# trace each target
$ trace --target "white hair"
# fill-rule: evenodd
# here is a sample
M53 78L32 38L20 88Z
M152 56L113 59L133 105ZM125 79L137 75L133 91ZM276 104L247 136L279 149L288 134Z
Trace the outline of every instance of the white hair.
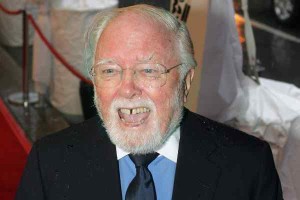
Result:
M148 18L148 19L161 24L171 33L175 35L175 42L177 42L179 58L183 65L179 69L181 83L182 83L186 75L191 68L195 68L197 65L196 61L194 57L194 51L192 42L187 28L185 24L179 20L169 12L163 9L148 5L139 4L138 5L122 8L105 10L98 13L95 17L86 35L86 37L84 63L87 70L90 70L94 63L94 60L97 43L102 33L108 24L114 19L124 13L129 12L133 12L141 15Z

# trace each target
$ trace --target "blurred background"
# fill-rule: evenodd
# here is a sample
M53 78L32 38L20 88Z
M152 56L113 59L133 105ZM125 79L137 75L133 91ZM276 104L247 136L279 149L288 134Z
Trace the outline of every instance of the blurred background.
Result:
M196 74L186 106L191 110L212 119L239 129L267 141L271 144L273 154L283 187L285 200L300 200L300 165L299 161L300 147L300 0L213 0L57 0L1 0L0 5L0 146L0 199L13 199L31 144L40 138L96 115L96 110L93 104L93 90L83 58L84 54L84 34L93 16L102 10L117 7L124 7L140 3L145 3L161 7L170 11L180 20L185 22L189 28L195 49L195 56L198 63Z

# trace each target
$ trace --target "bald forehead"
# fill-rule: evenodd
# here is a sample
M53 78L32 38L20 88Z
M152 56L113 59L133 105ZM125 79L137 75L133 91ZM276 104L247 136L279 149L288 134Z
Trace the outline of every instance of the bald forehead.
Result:
M157 52L163 53L167 62L171 57L177 57L178 55L175 51L177 52L175 34L166 28L166 26L157 20L153 20L150 16L140 13L131 11L126 11L113 18L107 25L100 37L98 41L97 53L101 52L101 55L107 55L110 51L114 50L114 52L122 46L122 53L120 50L118 55L122 54L127 53L133 54L133 50L141 52L140 54L144 53L146 55L139 55L142 57L148 57L157 54ZM155 51L148 52L146 49L155 49ZM98 55L100 55L96 53L96 61Z
M120 13L110 21L104 30L108 29L113 26L115 27L119 26L121 30L121 28L135 27L138 29L150 28L153 31L160 32L168 35L169 36L174 36L174 33L170 30L168 30L166 26L161 22L145 12L144 13L140 11L132 10L127 10L124 12ZM146 30L149 31L149 29Z

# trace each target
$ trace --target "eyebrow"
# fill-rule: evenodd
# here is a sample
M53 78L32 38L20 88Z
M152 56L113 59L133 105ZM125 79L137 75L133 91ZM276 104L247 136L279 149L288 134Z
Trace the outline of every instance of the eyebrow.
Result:
M99 58L101 59L97 60L98 61L94 63L94 65L103 64L105 64L110 62L114 62L116 61L112 58Z

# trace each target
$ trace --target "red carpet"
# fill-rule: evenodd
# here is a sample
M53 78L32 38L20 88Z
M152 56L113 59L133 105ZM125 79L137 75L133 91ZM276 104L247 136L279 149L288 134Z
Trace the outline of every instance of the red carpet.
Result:
M0 200L13 200L15 195L16 190L25 164L27 156L31 147L30 142L26 138L23 131L13 117L6 107L1 98L0 99Z

